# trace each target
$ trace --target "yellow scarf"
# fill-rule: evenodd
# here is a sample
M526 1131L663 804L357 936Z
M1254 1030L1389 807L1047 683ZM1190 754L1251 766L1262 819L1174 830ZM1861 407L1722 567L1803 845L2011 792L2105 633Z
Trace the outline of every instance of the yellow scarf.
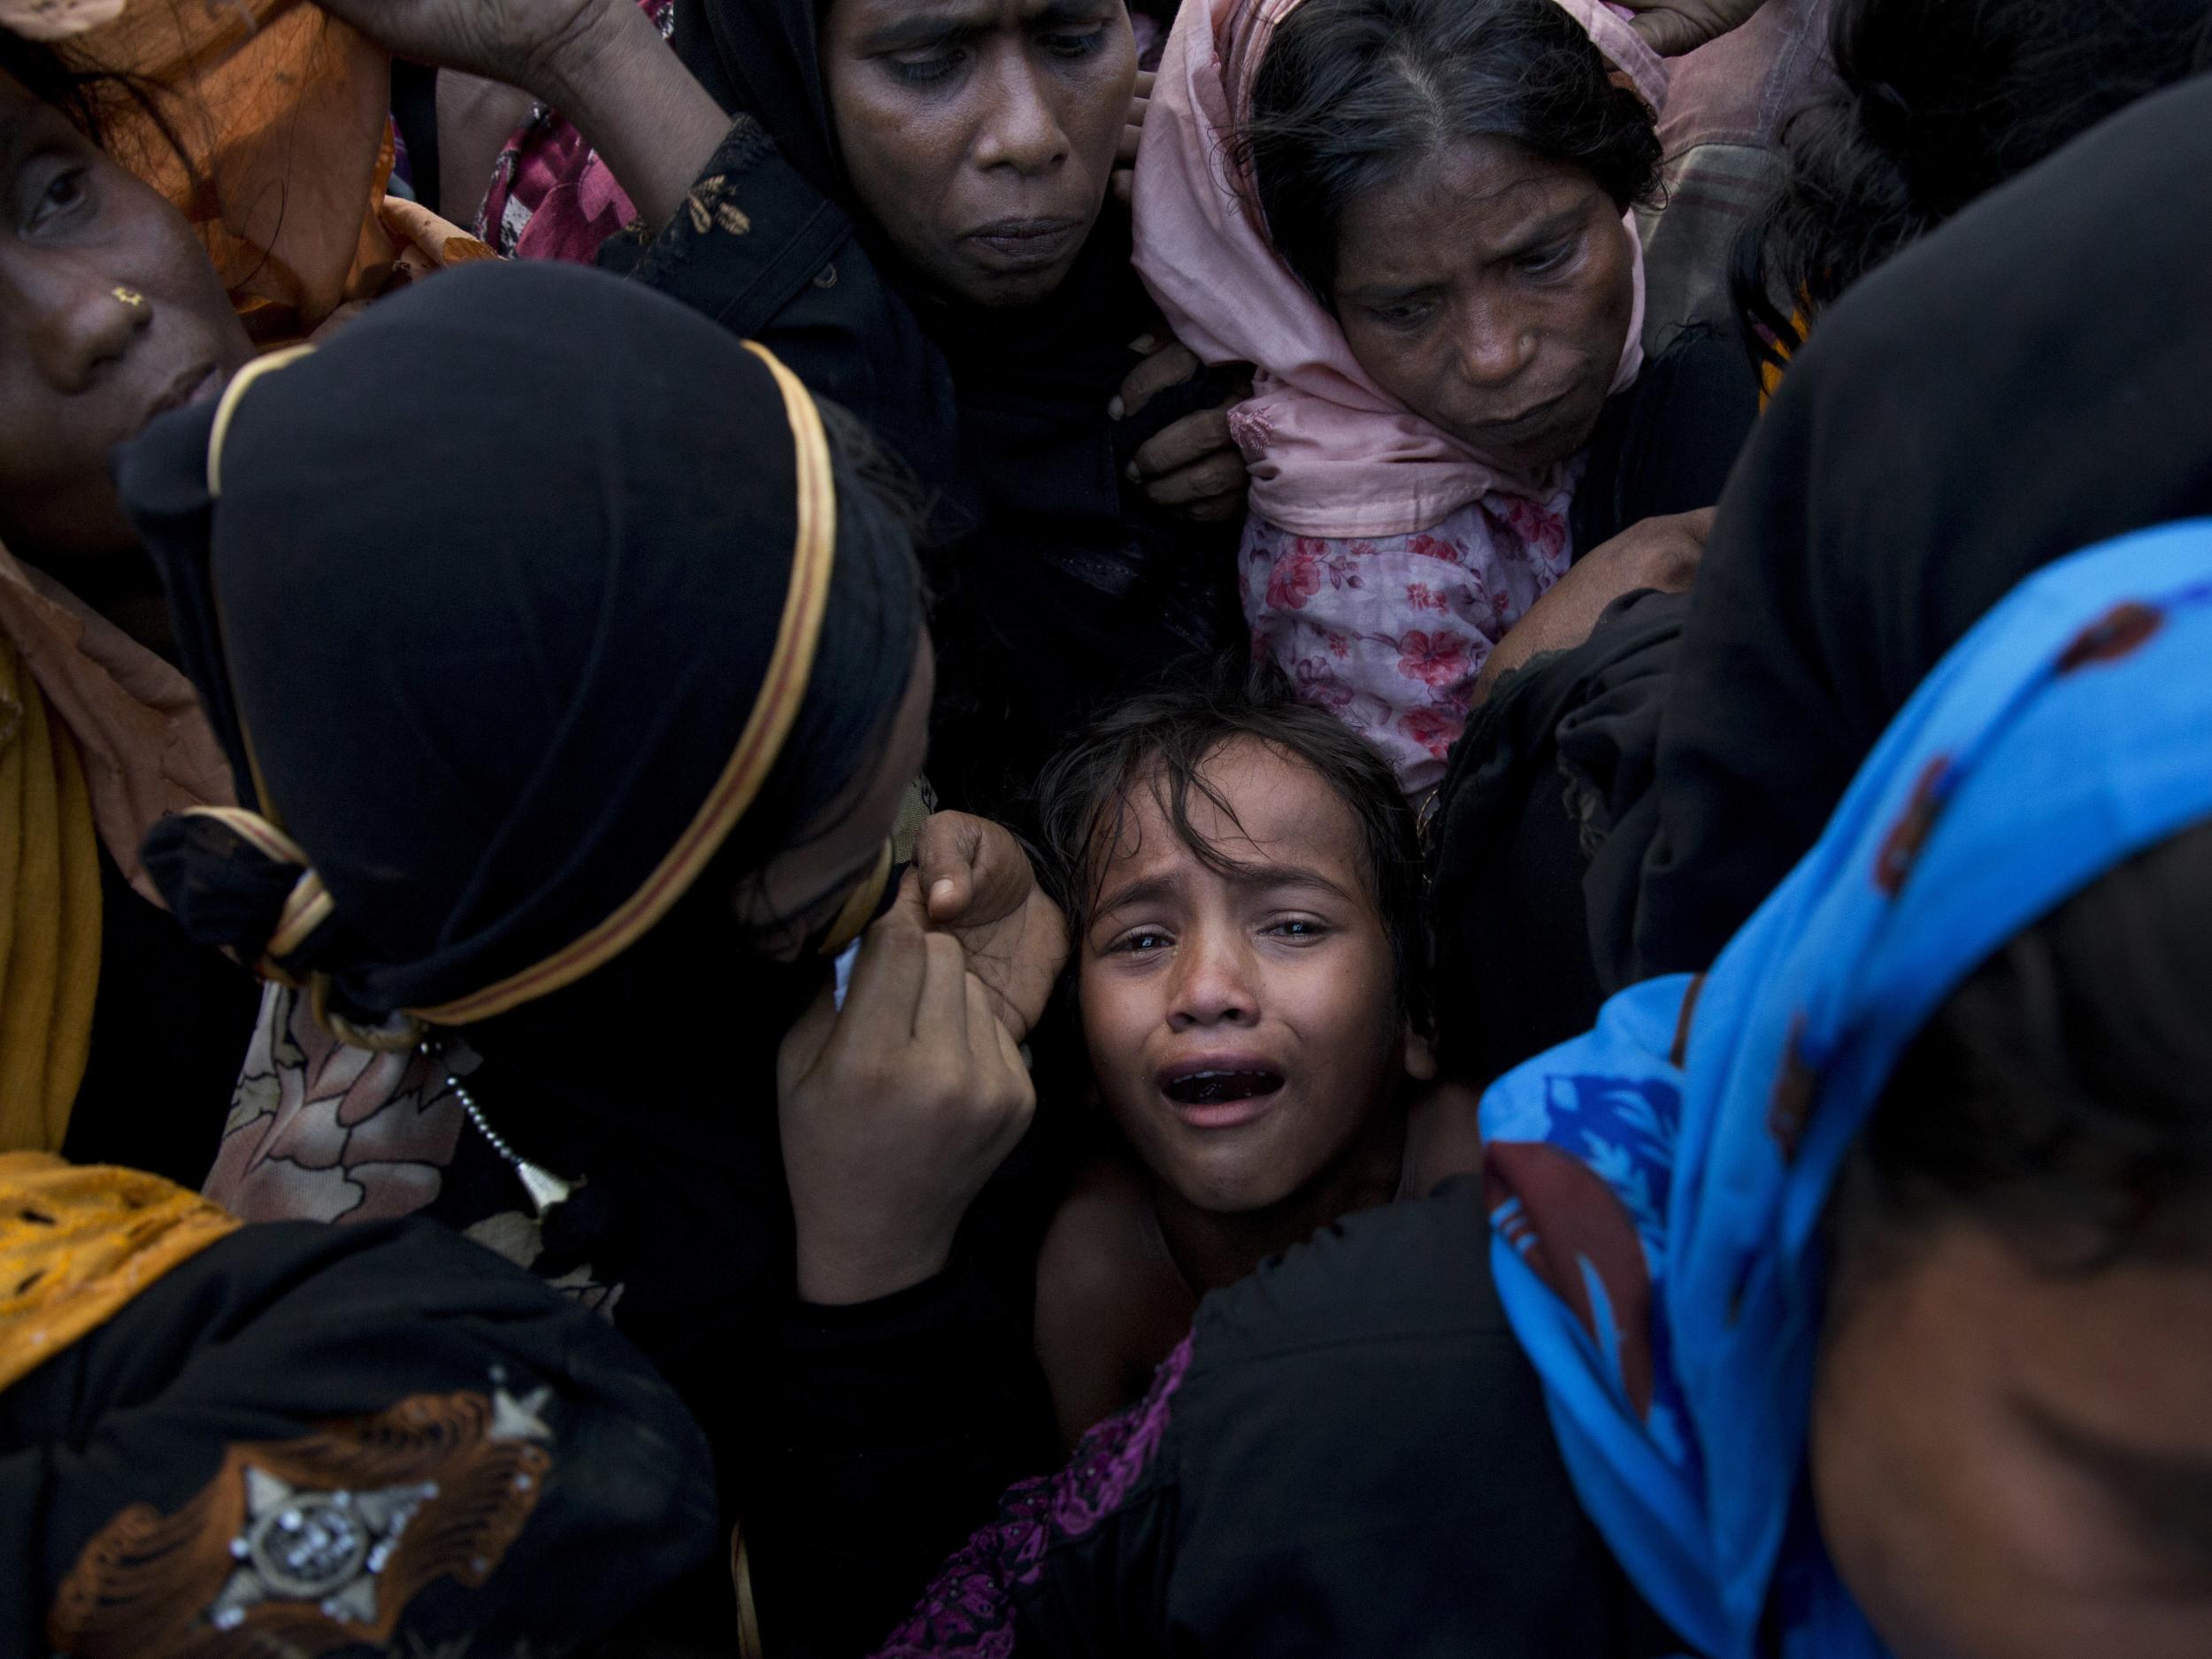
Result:
M243 1225L216 1205L154 1175L114 1167L76 1167L41 1153L0 1154L0 1391L110 1320L158 1277Z
M0 1152L59 1149L86 1067L99 970L102 906L96 834L81 764L67 732L50 718L44 699L11 641L0 636Z

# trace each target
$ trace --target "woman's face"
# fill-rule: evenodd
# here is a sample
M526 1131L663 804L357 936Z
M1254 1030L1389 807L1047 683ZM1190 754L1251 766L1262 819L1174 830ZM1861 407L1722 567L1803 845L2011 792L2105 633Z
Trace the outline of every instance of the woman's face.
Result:
M918 644L908 687L873 771L864 771L822 814L822 827L769 862L756 878L741 884L733 900L739 923L771 955L788 961L796 957L805 941L833 922L856 887L873 873L883 845L894 830L907 790L922 773L926 757L929 712L933 694L933 653L926 635Z
M1587 173L1494 139L1475 139L1427 158L1394 183L1356 199L1341 222L1334 306L1352 354L1378 384L1422 417L1511 471L1533 476L1586 443L1616 376L1633 311L1634 247L1619 210Z
M1910 1246L1913 1254L1849 1291L1833 1314L1817 1371L1811 1429L1810 1469L1822 1532L1845 1582L1898 1659L2198 1659L2212 1651L2212 1266L2129 1260L2100 1271L2060 1275L2032 1265L1985 1228L1959 1221Z
M1046 298L1069 273L1102 207L1133 88L1137 59L1124 0L832 0L822 27L821 57L837 133L861 204L909 265L941 294L979 306L1018 306Z
M66 557L124 552L138 546L108 473L108 452L165 410L218 396L230 375L251 357L251 345L201 243L185 219L160 195L111 160L57 111L0 73L0 178L6 215L0 238L0 540L31 555Z

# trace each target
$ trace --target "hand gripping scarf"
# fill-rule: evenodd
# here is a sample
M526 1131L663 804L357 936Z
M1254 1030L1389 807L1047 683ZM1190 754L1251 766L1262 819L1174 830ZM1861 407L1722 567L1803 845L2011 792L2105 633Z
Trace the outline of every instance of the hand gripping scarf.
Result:
M1330 538L1393 535L1425 530L1493 490L1531 487L1410 411L1375 384L1352 355L1340 327L1278 256L1267 236L1248 180L1233 174L1234 138L1248 111L1252 84L1272 34L1302 0L1188 0L1177 14L1146 115L1135 178L1135 263L1177 337L1210 365L1240 360L1257 365L1254 395L1232 418L1251 466L1251 508L1271 524L1294 535ZM1628 25L1597 0L1558 0L1655 111L1664 102L1668 69ZM1640 365L1645 283L1640 247L1634 264L1635 303L1612 391L1632 384ZM1637 238L1633 212L1624 219L1627 235Z
M774 358L672 301L609 276L564 267L475 265L401 293L320 348L260 358L213 404L165 418L124 451L118 468L125 500L164 572L185 658L248 798L245 809L187 813L156 829L146 857L186 930L310 991L342 1021L403 1013L422 1023L458 1025L488 1018L578 980L644 934L683 894L743 816L777 759L808 687L830 582L836 514L826 435L811 397ZM525 437L542 469L511 495L500 492ZM700 477L701 455L743 461L722 477Z
M1993 951L2108 870L2212 815L2212 518L2138 533L2069 557L2028 580L1949 651L1862 767L1823 838L1722 954L1708 977L1654 979L1611 1000L1594 1031L1509 1072L1482 1104L1497 1284L1517 1333L1543 1379L1553 1423L1584 1506L1647 1598L1699 1654L1748 1659L1771 1612L1785 1659L1868 1659L1884 1651L1802 1518L1802 1471L1824 1280L1817 1233L1838 1171L1905 1046L1954 990Z

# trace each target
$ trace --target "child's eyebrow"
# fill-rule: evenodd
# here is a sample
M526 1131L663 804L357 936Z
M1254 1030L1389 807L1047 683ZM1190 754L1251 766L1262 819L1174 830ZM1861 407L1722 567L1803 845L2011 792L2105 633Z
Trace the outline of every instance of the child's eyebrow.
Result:
M1317 870L1297 864L1240 861L1217 872L1239 887L1266 889L1306 888L1320 890L1348 902L1356 902L1356 895ZM1173 875L1164 874L1141 878L1102 896L1093 915L1102 918L1125 910L1171 898L1179 884Z

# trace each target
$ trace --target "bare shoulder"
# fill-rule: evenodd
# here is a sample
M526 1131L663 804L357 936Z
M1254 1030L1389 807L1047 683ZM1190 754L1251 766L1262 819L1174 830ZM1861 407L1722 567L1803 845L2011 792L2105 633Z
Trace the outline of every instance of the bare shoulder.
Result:
M1162 1246L1142 1175L1124 1163L1102 1160L1083 1170L1054 1216L1039 1254L1034 1345L1052 1392L1063 1436L1071 1444L1084 1430L1141 1396L1144 1380L1187 1329L1195 1302Z

